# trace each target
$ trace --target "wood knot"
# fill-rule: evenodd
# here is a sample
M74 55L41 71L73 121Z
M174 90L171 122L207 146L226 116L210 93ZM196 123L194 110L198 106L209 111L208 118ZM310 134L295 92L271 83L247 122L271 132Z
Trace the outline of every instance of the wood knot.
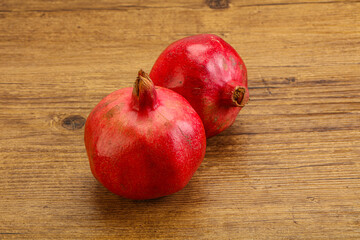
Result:
M296 79L295 77L287 77L289 78L284 78L286 79L288 83L293 83L297 80Z
M72 115L63 119L61 125L66 129L70 130L74 130L81 129L84 125L86 121L87 120L83 117L79 115Z
M210 8L215 9L222 9L229 8L229 0L206 0L206 3Z

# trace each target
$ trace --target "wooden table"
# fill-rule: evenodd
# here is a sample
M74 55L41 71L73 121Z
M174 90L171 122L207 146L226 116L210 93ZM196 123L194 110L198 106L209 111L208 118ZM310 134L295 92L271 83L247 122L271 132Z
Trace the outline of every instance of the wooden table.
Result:
M360 239L360 1L242 0L229 2L225 0L133 1L84 1L0 0L0 7L0 204L0 239L268 239ZM109 192L97 182L91 174L83 142L83 125L92 108L105 96L116 89L132 86L139 68L149 71L162 50L174 40L198 33L215 33L230 43L242 56L248 68L251 101L242 111L233 126L218 136L208 140L206 158L186 188L171 196L149 201L133 201L121 198Z

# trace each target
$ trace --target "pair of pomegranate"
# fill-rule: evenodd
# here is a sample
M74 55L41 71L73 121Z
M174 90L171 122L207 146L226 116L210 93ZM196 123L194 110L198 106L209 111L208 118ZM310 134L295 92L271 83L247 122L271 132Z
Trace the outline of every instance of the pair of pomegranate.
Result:
M149 76L140 69L133 88L124 88L116 91L105 97L91 112L86 122L85 129L85 143L92 173L98 181L115 194L132 199L150 199L165 196L176 192L185 187L203 160L206 147L206 139L215 135L229 127L234 121L241 108L247 103L249 96L247 85L247 71L243 61L234 49L220 37L210 34L203 34L189 37L176 41L166 48L156 61Z

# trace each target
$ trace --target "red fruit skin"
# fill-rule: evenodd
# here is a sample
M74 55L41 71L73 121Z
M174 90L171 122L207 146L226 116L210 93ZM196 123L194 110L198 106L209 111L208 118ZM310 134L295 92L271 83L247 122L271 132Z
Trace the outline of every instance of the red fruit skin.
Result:
M156 85L168 88L180 94L186 98L199 115L203 122L207 138L211 137L221 132L233 124L237 115L249 98L249 93L247 87L247 71L244 63L237 52L227 43L218 36L210 34L202 34L185 38L177 41L168 46L161 54L155 63L150 73L150 77ZM236 104L232 98L236 86L240 86L245 90L245 94L240 98Z
M174 193L185 187L201 163L205 155L206 139L204 127L198 115L188 102L180 95L168 89L156 87L154 103L146 104L152 101L144 101L147 97L154 98L140 94L140 102L144 102L146 106L139 110L133 102L133 88L127 88L121 89L112 93L100 101L90 114L85 124L85 143L92 173L96 179L112 192L126 198L139 200L157 198Z

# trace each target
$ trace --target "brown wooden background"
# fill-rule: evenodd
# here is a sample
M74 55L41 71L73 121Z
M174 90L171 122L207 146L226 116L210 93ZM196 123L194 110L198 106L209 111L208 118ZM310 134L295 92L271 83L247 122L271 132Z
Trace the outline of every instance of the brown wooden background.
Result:
M155 0L122 1L110 0L99 1L81 0L72 1L0 0L0 239L116 239L360 239L360 1L256 0L252 1L200 0L183 0L177 1ZM231 44L242 56L248 68L251 101L243 110L232 127L220 135L209 140L205 160L187 187L174 195L155 200L139 202L123 199L107 191L91 175L83 142L83 123L91 110L106 94L123 87L132 86L139 68L149 71L161 51L174 40L198 33L215 33Z

